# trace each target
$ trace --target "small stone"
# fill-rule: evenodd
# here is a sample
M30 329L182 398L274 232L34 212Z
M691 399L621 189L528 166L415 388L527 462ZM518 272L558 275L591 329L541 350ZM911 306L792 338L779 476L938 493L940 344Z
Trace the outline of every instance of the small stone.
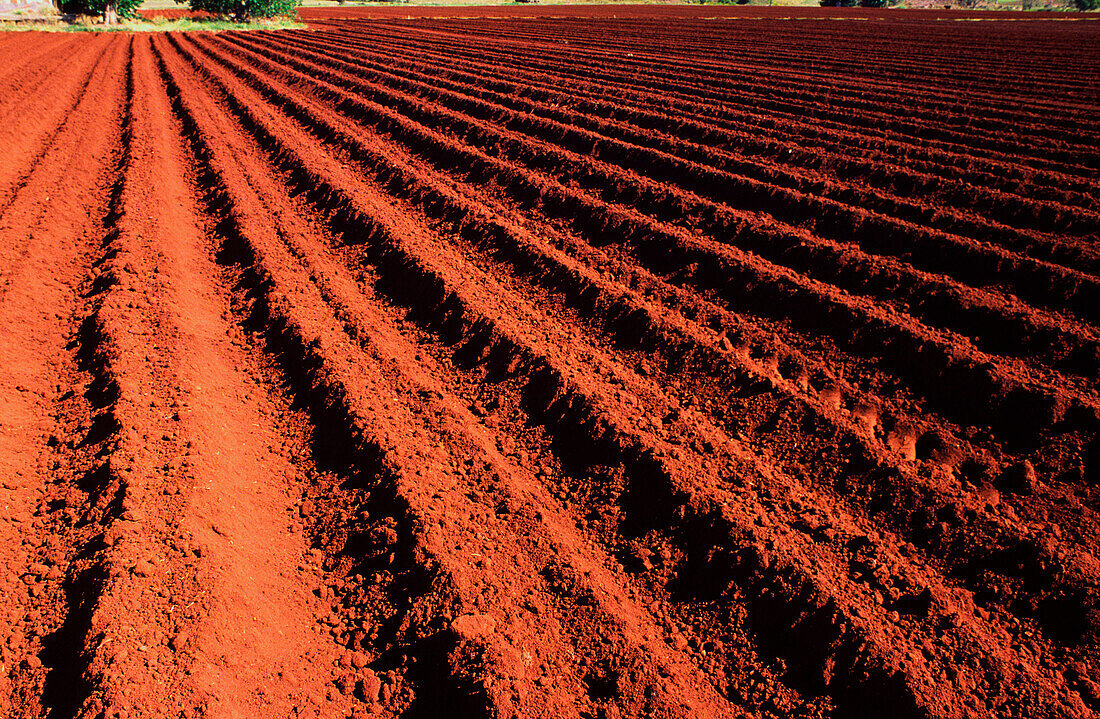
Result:
M360 699L366 703L371 704L378 701L380 692L382 687L381 681L375 673L369 669L363 669L361 677L357 685L357 689L360 695Z
M989 507L995 507L999 505L1000 501L1000 493L996 488L991 485L986 484L978 488L977 494Z
M456 618L451 622L450 629L464 639L469 639L491 633L495 627L495 620L490 616L486 614L463 614Z
M28 567L29 573L39 578L47 577L50 573L50 568L46 565L42 563L33 563Z
M134 574L141 577L150 577L154 572L154 567L147 559L140 559L134 564L133 571Z

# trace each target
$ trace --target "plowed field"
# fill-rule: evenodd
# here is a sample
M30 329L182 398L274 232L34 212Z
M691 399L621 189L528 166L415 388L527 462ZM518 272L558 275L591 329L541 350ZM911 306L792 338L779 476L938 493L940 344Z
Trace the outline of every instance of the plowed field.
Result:
M1100 22L1013 17L982 23L934 13L673 9L544 11L552 17L398 17L315 11L310 30L186 35L4 34L0 47L0 715L15 717L944 717L1088 717L1100 710L1100 441Z

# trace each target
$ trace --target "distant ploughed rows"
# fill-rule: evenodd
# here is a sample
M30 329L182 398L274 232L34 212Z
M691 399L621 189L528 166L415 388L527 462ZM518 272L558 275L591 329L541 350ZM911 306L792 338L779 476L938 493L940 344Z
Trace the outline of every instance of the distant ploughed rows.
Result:
M305 31L100 37L12 36L0 42L0 126L9 158L0 167L0 349L10 370L0 387L0 565L5 567L0 708L13 716L172 716L827 717L1090 716L1100 710L1100 496L1092 487L1100 452L1100 60L1095 22L956 22L903 12L862 22L774 17L706 18L705 8L654 17L318 19Z

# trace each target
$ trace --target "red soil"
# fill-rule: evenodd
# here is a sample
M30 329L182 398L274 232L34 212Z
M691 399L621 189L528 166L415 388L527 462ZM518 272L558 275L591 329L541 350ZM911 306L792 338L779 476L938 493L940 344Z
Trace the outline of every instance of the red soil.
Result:
M0 40L0 112L6 159L0 166L0 568L0 714L21 717L217 716L827 717L1093 716L1100 708L1100 500L1092 486L1098 461L1100 338L1100 58L1097 22L998 15L992 22L949 22L960 14L697 7L308 9L310 31L137 36L8 34Z
M906 10L866 8L839 8L772 6L748 6L713 4L623 4L579 5L524 3L480 7L459 5L408 5L398 2L368 6L340 5L334 0L329 6L300 8L299 12L303 20L310 22L337 19L463 18L504 18L651 19L666 21L670 19L780 19L867 20L897 22L904 24L921 23L931 19L957 19L998 20L1015 22L1039 20L1049 26L1049 19L1067 19L1065 13L1013 13L950 9Z

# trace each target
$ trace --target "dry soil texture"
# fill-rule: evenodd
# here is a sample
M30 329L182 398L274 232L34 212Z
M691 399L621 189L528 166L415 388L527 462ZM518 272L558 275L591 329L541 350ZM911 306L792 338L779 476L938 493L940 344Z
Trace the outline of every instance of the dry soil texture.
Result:
M175 35L5 34L0 46L0 714L13 717L799 717L1085 717L1100 711L1100 491L1094 488L1100 457L1100 22L1084 18L932 13L650 8L599 10L448 10L454 17L398 18L400 12L311 11L308 31Z

